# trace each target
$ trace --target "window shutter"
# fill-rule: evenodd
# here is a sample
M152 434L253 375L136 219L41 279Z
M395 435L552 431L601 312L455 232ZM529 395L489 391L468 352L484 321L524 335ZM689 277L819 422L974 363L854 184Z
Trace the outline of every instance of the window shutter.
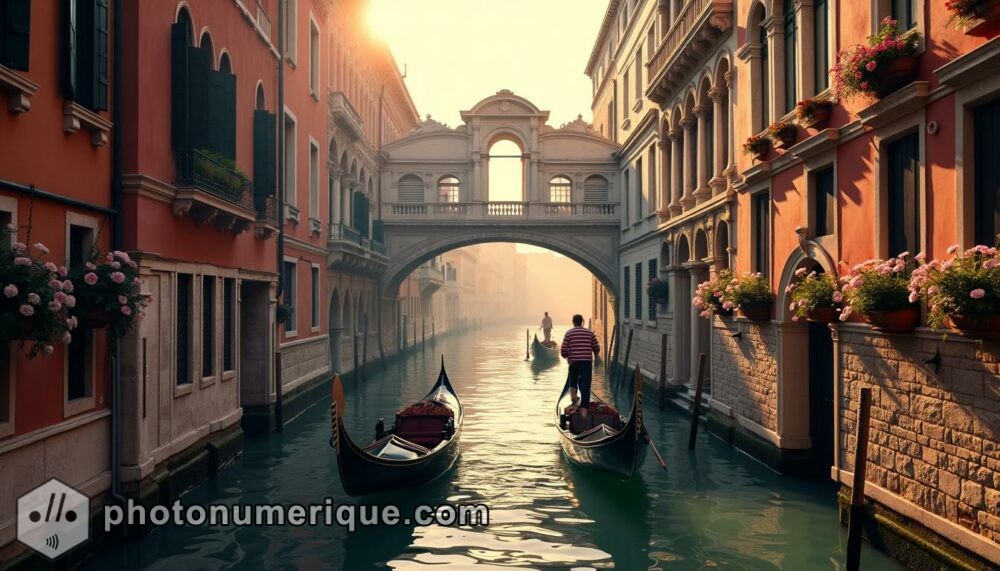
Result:
M109 70L109 4L108 0L94 0L93 29L94 50L93 65L93 99L91 109L96 110L108 110Z
M382 220L374 220L372 224L372 240L377 242L384 243L384 225Z
M174 151L190 148L189 133L189 62L188 27L185 22L173 24L171 31L171 126L172 144Z
M424 182L419 178L412 175L408 175L400 179L398 187L399 197L400 202L420 203L424 202Z
M75 100L78 92L77 76L79 41L78 35L79 29L77 0L67 0L61 4L62 16L62 34L64 45L62 50L61 73L61 84L64 98Z
M236 156L236 114L237 100L236 93L237 79L235 75L230 73L223 73L225 90L224 105L224 113L223 150L226 155L235 160Z
M2 37L2 43L0 43L0 64L12 69L23 71L29 71L30 31L30 0L3 0L0 4L0 33Z
M276 179L276 115L264 110L255 110L254 115L254 179L255 205L259 211L265 206L266 197L275 195Z
M606 179L598 176L593 176L586 179L584 186L584 201L591 203L606 203L608 200L608 183Z
M212 145L211 134L213 125L209 112L211 105L211 90L209 86L211 75L210 63L212 55L209 49L195 48L188 48L188 141L190 148L216 150Z

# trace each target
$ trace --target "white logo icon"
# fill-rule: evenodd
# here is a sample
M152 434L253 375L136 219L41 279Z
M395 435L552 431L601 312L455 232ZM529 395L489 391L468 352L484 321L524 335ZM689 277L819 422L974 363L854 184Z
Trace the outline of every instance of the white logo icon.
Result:
M17 536L18 540L50 559L55 559L89 539L89 498L56 478L52 479L20 497L17 506Z

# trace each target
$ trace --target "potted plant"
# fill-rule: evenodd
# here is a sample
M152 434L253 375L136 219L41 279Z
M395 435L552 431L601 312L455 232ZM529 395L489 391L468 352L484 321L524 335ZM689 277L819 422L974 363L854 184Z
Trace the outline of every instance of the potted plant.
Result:
M288 324L290 320L294 319L295 312L293 307L290 305L282 303L277 303L275 307L275 317L278 323Z
M825 125L829 118L830 112L832 108L832 102L828 100L812 99L806 99L798 103L795 109L796 117L798 121L804 128L821 127Z
M198 150L204 156L198 158L195 162L195 171L196 175L218 190L225 192L227 196L241 197L246 184L246 177L233 160L222 154L206 149Z
M29 358L52 354L57 343L68 343L72 340L71 331L77 322L67 314L76 302L71 286L64 292L66 268L56 266L51 262L42 262L40 256L49 252L48 248L40 242L28 247L25 243L17 242L11 247L11 237L15 235L15 228L9 224L0 233L0 311L0 343L6 345L16 341Z
M843 295L836 280L832 275L824 273L819 274L815 271L807 272L806 268L801 268L795 271L795 280L786 290L791 299L789 310L793 312L793 320L805 319L812 322L823 323L831 323L837 321L840 312Z
M752 155L755 160L762 161L766 160L770 147L770 141L768 137L761 135L753 135L748 138L743 145L744 151L748 154Z
M995 22L1000 16L1000 1L996 0L946 0L945 7L951 14L950 22L954 22L958 28L968 32L987 22Z
M646 290L649 297L660 304L667 304L669 293L669 285L668 280L661 278L653 278L647 283Z
M898 256L884 260L878 259L869 260L853 267L849 273L841 278L842 289L845 303L840 315L841 321L846 321L854 311L862 315L875 331L897 333L911 332L919 322L919 308L916 304L916 299L911 299L909 289L910 275L913 269L913 264L907 260L908 254L904 252Z
M776 147L786 149L792 146L795 142L797 138L797 129L794 123L782 121L778 121L768 126L768 134L772 140L776 143Z
M728 299L734 303L742 316L752 321L761 322L770 320L773 297L769 280L759 273L746 273L740 278L733 280L733 288Z
M694 297L692 301L693 305L700 310L700 317L710 318L714 314L725 316L731 315L736 306L728 297L733 292L733 275L730 270L725 269L718 272L714 278L699 284L696 288Z
M837 93L846 100L859 95L873 95L881 99L915 80L918 34L911 32L901 36L897 30L896 21L890 18L882 20L882 27L878 33L868 38L867 45L855 45L838 54L838 60L833 71Z
M961 335L976 339L1000 340L1000 254L996 248L978 245L963 252L955 245L947 251L953 258L943 262L936 260L922 264L912 272L910 282L910 300L922 298L929 307L928 323L932 328L948 327ZM922 261L922 255L917 257Z
M115 251L102 256L96 253L82 265L69 271L69 277L78 300L74 313L84 325L94 328L107 328L109 342L112 343L128 334L145 315L145 310L151 299L141 293L142 281L139 277L138 265L125 252Z

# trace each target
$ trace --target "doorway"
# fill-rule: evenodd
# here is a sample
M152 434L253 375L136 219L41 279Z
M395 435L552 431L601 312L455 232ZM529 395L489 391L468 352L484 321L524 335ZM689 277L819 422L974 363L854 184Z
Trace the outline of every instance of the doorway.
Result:
M812 446L812 469L817 477L827 474L834 461L834 393L833 389L834 377L833 343L829 326L821 323L809 323L809 344L808 348L809 362L809 427Z

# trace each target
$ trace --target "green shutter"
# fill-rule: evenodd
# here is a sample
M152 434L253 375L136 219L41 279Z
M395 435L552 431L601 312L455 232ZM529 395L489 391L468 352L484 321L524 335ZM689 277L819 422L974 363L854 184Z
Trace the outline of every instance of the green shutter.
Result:
M93 99L91 109L96 110L108 110L109 72L109 0L94 0L93 29L94 50L93 67Z
M23 71L29 71L30 33L30 0L1 0L0 5L0 64L12 69Z
M184 21L171 25L171 125L172 145L174 150L180 150L190 148L189 133L189 68L188 25Z
M61 4L62 34L63 48L61 52L61 85L64 98L75 100L78 91L77 80L78 51L79 47L78 31L79 29L77 0L66 0Z
M384 226L382 220L374 220L372 224L372 240L377 242L384 243Z
M254 177L255 205L259 211L266 204L266 197L275 195L276 179L276 115L264 110L254 110L254 165L253 169Z
M211 133L211 120L209 113L211 106L211 89L209 85L212 72L210 68L212 57L211 51L207 48L200 48L188 47L188 141L191 148L199 150L203 149L218 150L213 144Z
M207 85L207 141L206 148L235 160L236 150L236 76L225 72L209 70L206 75Z
M224 95L224 107L223 111L224 115L223 148L224 154L235 160L236 156L236 128L237 106L236 89L237 85L236 76L230 73L223 73L225 94Z

